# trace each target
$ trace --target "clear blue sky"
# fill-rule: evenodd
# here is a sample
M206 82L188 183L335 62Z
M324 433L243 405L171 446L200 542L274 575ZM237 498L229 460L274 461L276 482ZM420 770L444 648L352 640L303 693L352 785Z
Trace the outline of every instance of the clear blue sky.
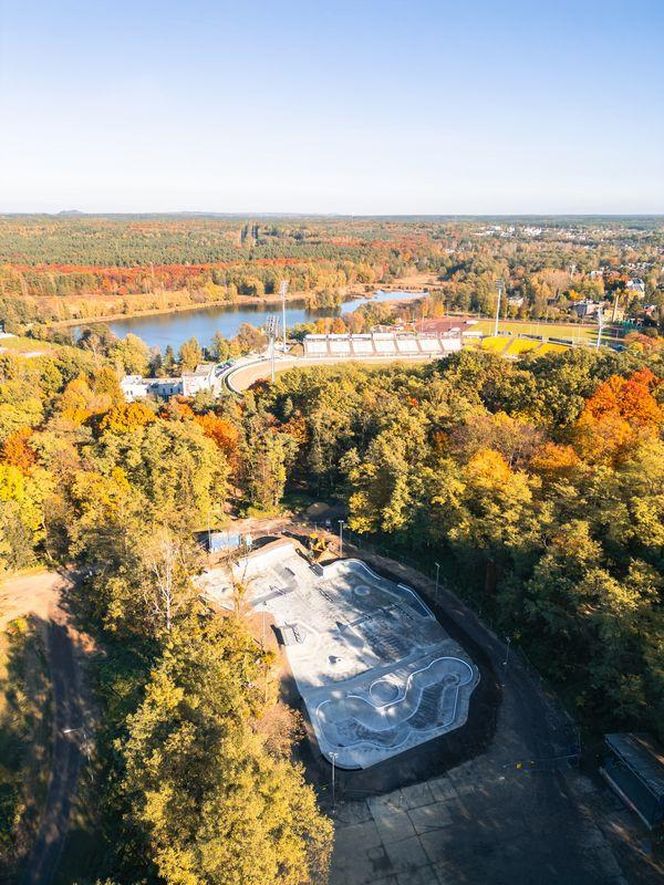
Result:
M371 213L664 212L664 0L406 0L271 0L132 0L0 0L0 211L161 211L180 210Z

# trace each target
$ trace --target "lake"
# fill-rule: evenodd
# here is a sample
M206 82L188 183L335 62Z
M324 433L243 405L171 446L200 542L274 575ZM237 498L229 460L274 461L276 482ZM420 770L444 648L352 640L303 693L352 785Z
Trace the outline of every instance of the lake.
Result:
M281 305L251 305L243 304L202 308L178 312L128 318L110 322L109 326L117 336L123 337L129 333L137 335L151 347L159 347L163 351L169 343L177 352L181 344L192 337L196 337L202 346L210 345L215 333L220 332L225 338L233 338L243 323L249 323L257 327L264 325L268 316L275 315L281 319ZM379 291L369 298L359 298L344 302L339 309L308 310L304 302L289 302L286 308L286 321L288 328L303 322L311 322L320 317L346 314L369 302L404 301L420 298L426 293L421 292ZM80 327L76 327L75 334L80 333Z

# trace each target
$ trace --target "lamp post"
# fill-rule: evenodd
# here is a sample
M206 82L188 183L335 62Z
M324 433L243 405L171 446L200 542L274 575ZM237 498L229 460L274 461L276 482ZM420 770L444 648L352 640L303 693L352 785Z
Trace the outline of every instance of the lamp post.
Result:
M338 752L331 752L330 756L332 767L332 810L334 814L336 803L335 773L336 764L336 760L338 756Z
M436 602L438 602L439 580L440 564L437 562L435 562L436 570L436 577L435 596Z
M340 557L344 556L343 555L343 529L345 524L343 520L339 520L339 545Z
M507 647L505 660L503 661L503 665L505 668L505 676L507 673L507 669L509 661L511 642L511 637L507 636L506 639Z
M268 355L271 362L271 379L274 384L275 378L275 342L277 331L278 321L274 315L269 315L265 324L265 330L269 338L269 350Z
M282 324L283 346L283 353L286 354L286 296L288 288L288 280L282 280L280 284L280 293L282 309Z
M504 290L504 281L500 279L496 281L497 295L497 300L495 321L494 328L494 336L498 336L498 327L500 314L501 300Z
M598 333L596 345L596 348L599 349L601 344L601 339L604 325L603 318L603 313L601 307L597 311L598 327Z

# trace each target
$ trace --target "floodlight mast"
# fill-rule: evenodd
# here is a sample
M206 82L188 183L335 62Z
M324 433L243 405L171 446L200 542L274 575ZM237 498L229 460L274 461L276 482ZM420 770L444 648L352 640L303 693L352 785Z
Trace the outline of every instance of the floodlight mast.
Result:
M597 312L598 324L598 335L597 339L596 348L599 349L601 344L601 339L604 326L602 308L600 307Z
M494 331L494 336L498 336L498 329L500 313L501 301L502 296L504 292L505 283L501 278L496 281L497 297L496 314L495 318Z
M278 323L274 315L269 315L265 324L265 329L269 339L269 356L271 363L271 379L273 383L275 380L275 341Z
M286 353L286 297L289 284L287 280L282 280L280 284L280 293L282 309L282 324L283 346L283 352Z

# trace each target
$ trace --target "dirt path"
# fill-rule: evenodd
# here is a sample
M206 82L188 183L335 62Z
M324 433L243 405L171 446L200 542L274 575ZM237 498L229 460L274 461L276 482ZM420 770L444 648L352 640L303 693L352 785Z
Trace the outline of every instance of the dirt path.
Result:
M13 577L0 584L0 630L4 629L7 623L18 617L32 614L44 621L48 620L51 607L57 602L63 579L60 574L53 572L39 572L37 573Z
M48 639L48 655L53 687L54 709L54 731L51 772L47 798L36 840L26 865L24 883L50 883L54 877L67 833L72 804L76 794L79 772L83 756L83 705L79 687L80 681L72 638L61 611L59 608L52 610Z
M36 839L26 863L23 881L27 883L50 883L54 877L67 833L72 803L76 794L84 740L83 723L82 679L75 649L75 635L67 623L67 616L60 606L60 593L70 580L57 573L45 572L16 578L4 583L0 589L0 629L13 618L34 614L46 625L45 641L53 691L54 721L51 767L47 797Z

